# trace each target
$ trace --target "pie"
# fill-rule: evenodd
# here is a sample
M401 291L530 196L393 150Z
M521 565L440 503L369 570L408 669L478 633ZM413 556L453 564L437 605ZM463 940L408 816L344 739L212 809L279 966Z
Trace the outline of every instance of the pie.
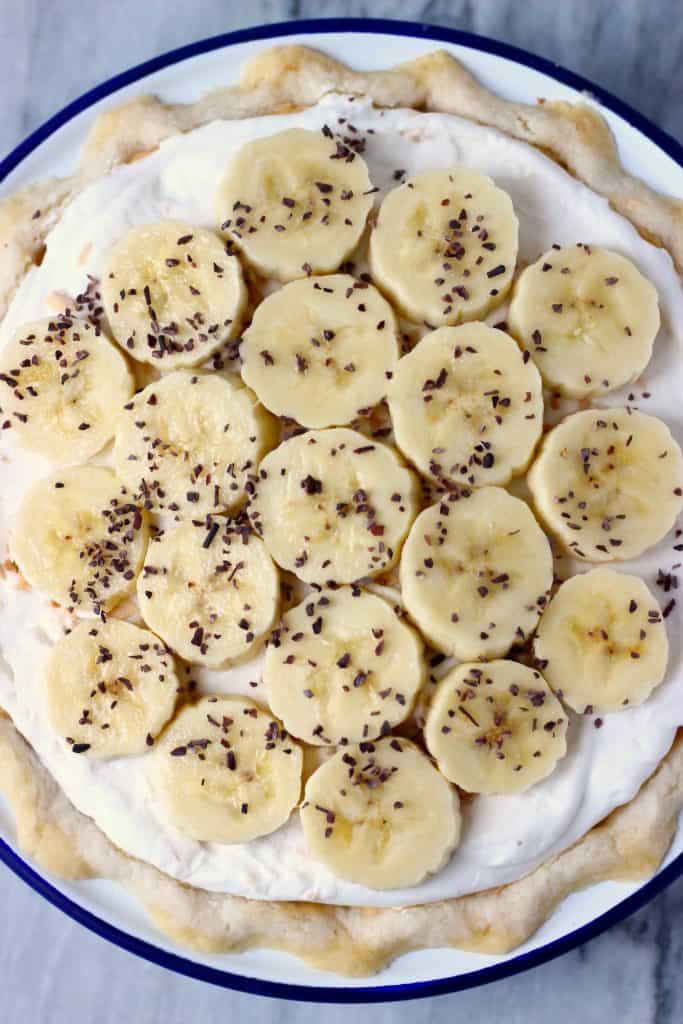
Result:
M591 108L560 103L516 106L484 90L451 56L437 52L386 72L359 73L310 49L284 46L248 62L239 83L184 106L141 97L98 118L73 176L32 185L1 206L0 460L0 785L15 810L19 845L46 870L69 878L108 877L135 892L160 930L180 943L211 953L271 946L341 975L370 973L410 949L447 946L504 954L530 936L568 893L607 878L640 879L654 872L669 847L683 801L682 686L675 594L683 489L678 400L683 350L683 208L625 172L607 127Z

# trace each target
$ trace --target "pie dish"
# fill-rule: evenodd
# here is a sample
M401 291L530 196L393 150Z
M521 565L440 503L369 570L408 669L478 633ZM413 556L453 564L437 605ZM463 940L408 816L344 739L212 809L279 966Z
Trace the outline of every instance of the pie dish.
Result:
M397 913L390 910L369 914L352 910L330 911L320 907L264 904L250 903L247 916L242 900L224 898L221 904L230 908L227 924L230 930L229 937L224 934L221 927L220 934L211 934L208 919L205 928L201 913L204 908L207 919L212 918L210 924L215 925L216 897L207 897L204 905L201 893L189 891L159 878L156 872L151 873L141 865L136 865L135 870L146 871L143 884L149 894L151 877L161 882L164 892L156 911L157 918L165 920L167 925L188 939L193 937L175 915L185 913L195 926L201 921L194 939L203 944L211 942L218 948L227 941L231 947L253 941L254 930L263 939L265 925L258 918L261 909L266 909L281 939L288 931L296 933L297 951L309 957L314 949L320 962L337 970L358 971L372 969L394 951L407 948L411 943L425 943L447 944L451 942L498 951L520 940L529 928L538 923L559 896L576 884L583 884L598 877L627 872L651 870L660 857L670 838L673 816L678 808L676 753L675 747L650 783L641 791L640 795L600 829L595 830L568 851L526 877L523 882L511 885L500 891L487 887L490 891L473 897L465 896L458 900L441 901L434 906L426 903L419 909ZM602 180L602 190L607 192L615 205L622 204L623 209L633 213L632 205L636 194L640 194L641 202L637 210L641 230L665 242L673 256L677 257L677 242L675 228L675 207L652 195L644 204L641 188L621 178L619 192L614 179L614 192L606 184L609 178L605 156L600 146L592 145L587 153L581 152L574 154L580 157L586 178L594 187ZM257 71L251 71L252 78L247 77L247 96L254 94L253 75L260 82L267 81L269 62L274 65L277 85L274 90L280 102L293 100L290 94L283 94L281 76L284 67L287 82L294 71L296 84L291 86L300 96L305 82L308 89L327 91L331 83L343 91L349 89L358 94L371 92L375 87L370 80L364 78L362 87L357 83L361 80L350 79L348 70L330 65L318 58L300 51L289 50L284 54L263 57ZM131 142L126 118L120 113L109 119L115 128L121 126L121 134L115 139L105 125L100 127L99 137L103 145L109 147L106 160L115 160L114 151L120 144L125 148L119 154L137 155L140 147L139 132L144 135L148 148L151 141L158 142L159 138L150 139L149 131L163 115L169 123L173 113L146 105L142 120L133 117L133 133L138 136ZM374 95L378 102L392 106L391 88L406 89L415 87L415 72L405 72L385 78L381 76L376 82L379 88L390 90ZM61 859L62 867L74 867L75 859L72 840L67 846L60 837L60 830L56 829L45 844L43 855ZM84 854L90 840L96 845L104 842L90 824L78 818L76 845L81 859L78 863L82 866ZM23 746L19 744L11 727L6 723L7 736L17 768L25 769L27 763L31 763L38 774L39 770L36 762L23 762L29 755ZM50 207L48 195L36 205L35 195L29 200L32 210L41 209L41 215L27 225L19 212L17 221L22 231L36 232L36 223L40 222ZM90 863L89 870L125 875L130 866L128 859L118 854L124 867L116 868L112 862L113 852L107 848L107 867L95 867ZM545 117L548 112L543 110L544 118L554 124L573 125L577 116L570 111L556 112L549 118ZM399 92L397 101L412 106L422 105L422 96ZM652 819L648 821L647 836L641 836L633 826L634 820L644 822L647 808L651 808ZM514 915L506 914L501 902L513 895L516 909ZM319 478L314 477L312 483L303 490L307 498L314 497ZM441 70L437 60L437 79L450 72L458 78L461 72L455 67L447 72ZM373 126L372 118L376 115L366 108L356 120L370 119L369 128ZM134 170L150 165L152 155L131 165ZM270 109L276 101L271 96L266 102L261 94L259 102L266 104L259 110ZM588 125L596 135L599 129L587 113L582 113L581 117L588 118ZM351 932L351 940L347 946L340 932L340 927ZM540 255L541 245L525 257L529 262ZM451 84L448 90L449 96L460 96L461 90ZM528 901L528 913L519 913L520 901ZM634 240L632 244L638 253L645 252L645 246ZM556 144L558 148L564 144L564 134L558 131ZM315 85L316 75L323 74L324 88ZM551 137L543 137L547 149L553 149ZM568 154L561 150L559 155L572 167ZM626 255L634 256L634 252L622 241ZM175 133L179 126L166 124L165 129ZM664 753L670 741L670 736L668 740L660 738ZM341 116L334 106L335 100L329 100L332 107L326 114L334 112ZM173 899L173 909L170 913L167 907L162 904ZM625 802L623 796L612 795L617 804ZM672 736L674 732L670 727L676 723L669 718L666 723ZM477 129L475 141L481 142L481 129ZM19 260L23 259L25 249L16 251ZM667 279L662 269L662 281L673 281L673 274ZM672 285L671 303L675 302L675 285ZM47 260L43 259L43 267L49 266L49 246ZM98 146L91 146L89 152L97 154ZM243 922L244 932L240 933L240 925L246 916L250 919ZM178 894L187 897L187 906L181 907L184 900ZM433 61L426 61L424 67L431 68ZM86 296L85 309L93 297ZM661 756L656 756L652 768L656 766ZM490 105L494 102L489 95L485 99ZM403 168L393 166L391 174ZM96 176L101 169L99 165L93 172ZM60 191L64 186L57 186L58 202ZM662 254L650 257L656 262ZM397 929L399 920L402 926L406 931ZM235 93L226 95L228 100L234 97ZM648 410L659 411L648 404ZM405 113L406 120L410 122L411 116ZM183 121L183 127L188 128L188 121ZM475 888L482 889L481 884L475 883ZM407 443L402 446L407 455ZM477 656L469 652L464 657ZM582 123L582 130L585 134L586 125ZM182 239L184 235L177 235L175 239ZM431 380L439 380L437 373ZM412 617L419 621L417 612ZM391 120L391 115L385 115L385 119ZM523 218L520 213L520 222L523 227ZM435 100L433 106L439 106L439 102ZM654 401L658 397L653 389ZM302 480L307 480L308 476L302 475ZM215 110L208 116L216 116ZM181 115L187 118L187 110ZM419 114L411 117L419 120ZM511 131L515 125L507 125ZM313 490L313 495L308 494L309 489ZM646 770L644 778L651 773ZM133 107L133 116L138 111ZM591 173L602 177L591 177ZM289 929L285 926L290 919ZM382 447L383 440L376 447ZM417 458L411 455L411 462Z

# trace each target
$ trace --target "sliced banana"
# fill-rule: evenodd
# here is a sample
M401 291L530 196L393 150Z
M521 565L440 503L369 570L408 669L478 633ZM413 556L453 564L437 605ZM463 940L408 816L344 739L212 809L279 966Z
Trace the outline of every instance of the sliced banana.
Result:
M232 510L244 501L248 478L274 439L274 429L271 419L251 392L233 379L216 374L200 374L180 369L147 386L126 406L118 428L114 449L114 464L121 478L150 509L172 513L179 517L201 517L209 513Z
M375 405L384 397L397 365L399 355L396 323L392 308L375 288L348 275L341 274L308 278L290 283L268 297L259 306L241 344L242 377L271 412L294 419L303 426L316 428L349 423L360 411Z
M402 466L393 450L350 429L334 428L322 431L313 431L288 439L262 460L255 492L249 510L252 521L276 562L306 582L324 584L330 581L348 583L367 576L377 576L394 564L418 506L418 489L414 475Z
M416 520L405 543L400 568L402 598L410 616L428 640L440 651L464 660L502 656L514 643L523 643L533 630L547 598L553 579L552 555L548 541L526 504L500 488L475 489L469 496L453 495L423 511Z
M276 621L279 599L279 575L263 543L244 525L220 518L211 518L205 523L185 522L161 534L150 543L138 582L137 591L140 611L146 624L165 640L170 647L188 661L216 668L252 653Z
M40 454L57 463L82 462L95 454L112 438L123 405L133 393L134 383L124 358L102 333L88 322L62 316L57 318L48 318L23 325L2 348L0 355L0 382L6 386L0 393L0 412L20 446Z
M442 774L467 792L485 794L520 793L547 777L566 752L567 717L559 701L539 672L512 661L496 660L491 662L462 664L452 670L438 683L429 708L425 729L425 741Z
M216 202L221 231L242 250L250 262L264 274L286 281L311 274L333 272L349 255L359 241L372 205L372 187L365 162L359 155L349 153L341 160L335 142L325 134L294 128L244 144L231 163L219 188Z
M183 707L164 734L155 750L152 776L163 814L179 831L199 841L227 843L244 843L275 831L287 821L300 796L303 758L301 749L288 735L274 717L250 700L238 697L205 697L196 704Z
M410 714L415 698L425 679L422 643L415 632L399 618L389 604L381 598L358 588L342 588L309 594L302 603L286 612L267 649L263 677L267 689L269 706L283 721L289 732L311 744L336 745L376 738L387 734Z
M547 526L577 559L594 562L629 559L637 556L659 541L671 528L683 507L683 455L667 426L657 418L625 408L587 410L570 415L546 435L539 454L527 477L537 511Z
M102 284L102 297L108 321L115 339L136 360L170 367L193 366L203 361L229 339L237 335L247 296L239 262L214 232L172 219L134 228L113 246Z
M509 196L489 179L467 168L423 172L392 190L382 202L376 226L370 237L370 264L374 280L410 319L436 327L483 318L489 310L500 303L510 288L518 251L518 222Z
M426 476L470 486L508 483L511 477L526 468L542 431L543 419L542 383L539 373L530 361L525 362L517 345L508 335L485 324L471 323L457 328L443 327L424 337L410 353L401 359L389 391L389 406L397 445L408 459Z
M179 686L172 655L154 634L121 620L112 619L105 623L81 622L53 647L43 668L43 681L50 723L75 754L85 754L89 757L104 758L141 754L154 744L155 738L173 713Z
M549 683L565 703L580 713L609 712L642 704L665 676L668 657L668 640L659 604L642 579L603 567L573 577L564 582L550 602L540 621L534 645L536 658Z
M312 856L324 864L334 875L373 889L392 889L415 885L444 866L459 841L461 824L457 792L438 772L427 757L411 742L402 738L387 737L374 743L365 743L340 750L308 779L300 815L306 842Z
M146 517L134 502L132 496L110 470L95 465L65 469L39 481L28 490L19 509L10 537L10 552L28 583L65 608L78 613L100 615L110 610L127 594L132 591L145 554L148 536Z
M660 319L656 289L629 260L611 251L580 244L569 248L554 247L523 271L516 282L507 317L510 329L535 362L547 384L566 396L580 398L606 393L636 379L649 362Z

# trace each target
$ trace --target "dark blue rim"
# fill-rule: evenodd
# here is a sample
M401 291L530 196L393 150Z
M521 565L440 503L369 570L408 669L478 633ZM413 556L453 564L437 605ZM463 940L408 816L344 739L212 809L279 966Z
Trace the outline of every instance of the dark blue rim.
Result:
M512 45L467 32L423 23L366 18L331 18L278 23L216 35L175 49L137 65L107 80L83 94L57 112L23 140L0 163L0 183L23 160L45 140L71 119L102 99L142 78L169 66L220 48L251 41L272 39L301 34L333 34L354 32L409 37L451 43L511 60L543 73L580 92L589 93L605 107L647 136L679 164L683 167L683 146L644 116L603 88L553 62Z
M424 982L358 988L301 986L260 980L209 967L163 950L113 926L77 904L30 867L8 844L0 840L0 858L14 873L56 907L98 935L136 955L179 974L243 992L285 999L324 1003L375 1003L414 999L460 991L502 979L547 962L598 935L631 915L683 874L683 853L640 889L591 922L542 947L506 961L459 976ZM588 92L604 106L645 135L683 168L683 146L626 104L583 77L519 48L470 33L425 24L374 19L351 18L306 20L274 24L218 35L170 51L113 77L73 101L31 133L0 164L0 181L4 180L14 168L59 128L100 100L154 72L187 59L228 46L256 40L269 40L291 35L359 32L411 37L454 44L509 59L543 73L581 92Z

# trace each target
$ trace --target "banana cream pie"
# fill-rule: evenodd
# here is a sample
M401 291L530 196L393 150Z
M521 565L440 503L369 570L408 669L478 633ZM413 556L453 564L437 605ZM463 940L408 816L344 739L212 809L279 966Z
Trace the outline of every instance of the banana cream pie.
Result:
M1 206L0 445L0 708L0 785L15 807L20 845L49 872L114 878L138 894L161 930L181 943L218 953L259 945L281 948L338 973L368 973L410 949L449 945L501 954L528 938L568 892L606 878L643 878L654 871L669 846L683 800L683 664L675 642L675 589L683 490L679 395L683 354L683 226L680 205L647 189L619 166L608 130L592 108L547 103L524 109L485 92L452 57L436 53L391 71L359 74L313 51L294 47L268 51L246 65L241 83L183 108L147 98L101 116L72 177L33 186Z

